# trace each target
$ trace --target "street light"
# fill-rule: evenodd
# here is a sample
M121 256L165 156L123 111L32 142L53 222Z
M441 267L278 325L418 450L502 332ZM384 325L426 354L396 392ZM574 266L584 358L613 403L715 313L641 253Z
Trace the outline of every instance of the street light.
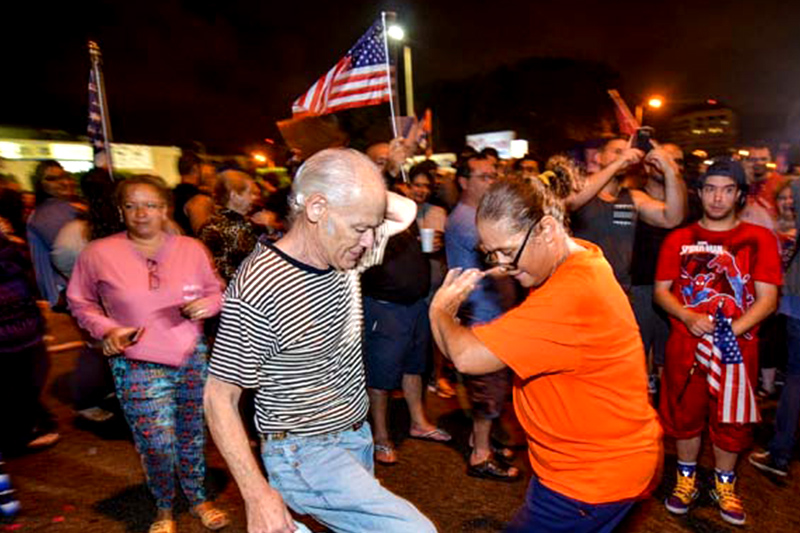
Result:
M403 45L403 52L404 76L404 84L406 96L406 116L415 116L414 107L413 82L411 48L407 45ZM396 24L390 24L387 29L387 34L390 39L400 42L404 40L405 32L403 28Z
M402 41L405 35L404 30L401 26L395 24L388 26L387 32L388 36L393 40Z
M661 108L664 104L664 98L658 95L654 95L647 99L646 104L649 107L653 109L657 109ZM644 102L643 104L637 105L635 109L636 117L637 122L641 125L643 125L644 111Z

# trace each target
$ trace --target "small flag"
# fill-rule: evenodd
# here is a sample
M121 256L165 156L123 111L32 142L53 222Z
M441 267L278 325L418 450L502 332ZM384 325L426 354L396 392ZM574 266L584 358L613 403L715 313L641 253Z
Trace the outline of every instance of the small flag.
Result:
M736 337L733 333L730 321L718 307L714 321L715 325L713 335L705 334L698 343L695 354L696 362L706 370L709 393L717 398L718 410L717 416L720 422L742 424L760 422L760 416L753 391Z
M609 89L608 93L614 102L615 106L615 113L621 134L626 135L633 135L640 126L638 122L632 114L629 108L620 95L618 91L614 89Z
M98 88L98 81L93 67L90 72L88 88L89 96L88 136L95 155L99 152L105 150L105 141L102 124L102 111Z
M380 17L347 53L330 71L311 86L307 92L295 100L292 109L294 116L303 115L322 115L346 109L379 104L391 100L391 82L387 54L387 45L383 17Z

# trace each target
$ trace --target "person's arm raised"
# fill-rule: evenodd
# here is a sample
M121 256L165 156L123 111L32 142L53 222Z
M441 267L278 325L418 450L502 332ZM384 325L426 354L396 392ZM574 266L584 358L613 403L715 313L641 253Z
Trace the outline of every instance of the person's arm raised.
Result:
M204 399L205 414L211 434L219 450L226 462L239 488L245 503L248 533L290 533L296 530L293 520L280 494L272 488L261 473L249 445L244 426L240 417L238 407L242 389L236 385L230 384L210 376L206 385Z
M581 208L593 198L613 179L616 174L640 161L644 155L642 151L635 148L628 147L620 157L606 167L588 177L580 191L574 193L567 197L566 204L568 210L575 211Z
M676 166L667 152L657 146L647 156L646 163L656 168L665 177L665 200L662 202L654 199L642 191L631 191L634 202L643 221L654 226L670 229L676 227L683 221L687 204L687 197L686 186L677 171Z
M393 192L387 192L387 199L385 217L386 230L389 237L401 232L408 228L416 219L417 205L413 200Z
M448 273L443 284L434 296L429 309L432 333L436 344L445 356L452 360L458 371L467 374L484 374L503 369L506 365L498 358L475 336L470 329L460 324L456 316L460 306L484 276L485 273L472 269L463 272L459 269L452 269Z

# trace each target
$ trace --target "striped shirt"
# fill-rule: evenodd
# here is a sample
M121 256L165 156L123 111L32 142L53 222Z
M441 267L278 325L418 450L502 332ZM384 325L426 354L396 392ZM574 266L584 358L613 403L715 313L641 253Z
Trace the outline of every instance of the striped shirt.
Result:
M245 388L255 388L256 426L260 433L290 432L299 435L319 435L343 430L365 419L369 405L366 388L362 348L363 314L359 272L381 261L387 238L384 225L379 228L375 247L366 253L357 269L343 271L318 269L297 261L269 243L261 241L243 264L226 292L221 321L210 364L210 373L220 380Z

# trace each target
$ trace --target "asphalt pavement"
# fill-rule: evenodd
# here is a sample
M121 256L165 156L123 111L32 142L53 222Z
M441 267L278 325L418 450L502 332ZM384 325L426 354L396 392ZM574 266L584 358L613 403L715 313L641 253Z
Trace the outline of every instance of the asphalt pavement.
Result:
M0 522L0 531L89 533L94 532L146 532L156 512L144 483L144 476L124 422L119 421L93 426L77 422L71 405L70 382L78 354L75 348L53 353L51 374L44 401L58 417L62 440L53 448L8 460L6 466L24 509L16 519ZM530 472L524 448L519 450L516 463L525 473L525 479L515 483L501 483L467 477L465 470L470 421L458 398L444 400L428 392L426 400L430 416L455 436L447 445L408 438L408 419L402 398L393 399L390 412L400 462L392 467L377 466L376 475L386 487L414 503L422 512L429 516L443 533L500 531L522 502ZM744 460L739 463L740 487L748 514L748 525L741 529L723 523L705 491L694 510L685 518L672 517L660 503L673 485L675 459L673 443L666 442L665 476L655 494L639 503L619 531L630 532L692 532L763 531L800 532L800 465L795 461L791 466L794 477L781 481L765 478ZM246 532L244 509L238 490L218 452L209 438L208 451L208 484L211 496L232 515L232 523L225 532ZM51 344L63 344L80 338L68 319L62 315L49 316ZM178 532L185 533L206 531L189 513L185 501L178 502ZM764 422L757 433L760 444L768 440L775 402L765 403ZM506 436L512 443L522 441L510 416L503 420ZM710 480L712 460L707 444L701 461L701 477Z

